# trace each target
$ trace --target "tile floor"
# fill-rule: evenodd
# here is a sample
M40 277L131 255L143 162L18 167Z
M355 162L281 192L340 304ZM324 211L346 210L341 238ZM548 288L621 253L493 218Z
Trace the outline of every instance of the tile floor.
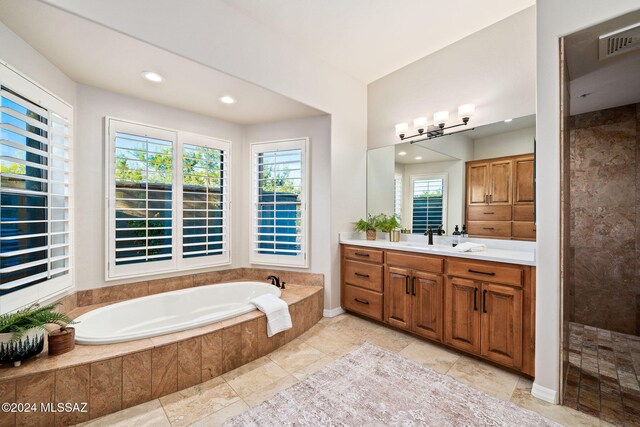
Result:
M615 425L625 426L640 425L640 384L637 377L640 372L640 337L610 331L575 323L569 323L569 363L565 378L564 405L599 418Z
M332 318L325 318L303 335L271 354L202 384L129 409L94 420L83 425L97 426L215 426L259 403L317 371L328 363L367 342L372 343L404 356L439 372L445 373L462 382L536 412L566 426L594 426L609 425L598 419L568 407L548 404L530 396L531 381L495 367L409 335L351 315L345 314Z

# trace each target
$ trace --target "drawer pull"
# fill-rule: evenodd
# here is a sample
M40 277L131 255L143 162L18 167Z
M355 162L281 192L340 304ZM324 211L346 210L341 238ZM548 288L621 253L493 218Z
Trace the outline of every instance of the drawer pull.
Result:
M412 296L416 296L415 283L416 277L412 277L412 290L411 292Z
M496 212L483 212L484 215L492 215Z
M355 252L354 254L355 256L364 257L370 257L370 254Z
M361 300L357 298L354 298L354 302L355 301L361 304L369 305L369 302L367 301Z
M354 274L359 277L365 278L369 278L370 276L368 274L364 274L356 272Z
M481 274L491 276L495 276L495 272L486 272L470 269L468 269L468 272L477 274Z
M495 228L491 227L483 227L484 230L495 230Z
M483 290L483 313L487 313L486 304L486 298L487 290Z
M478 310L477 303L477 298L478 288L474 288L474 311L476 311Z

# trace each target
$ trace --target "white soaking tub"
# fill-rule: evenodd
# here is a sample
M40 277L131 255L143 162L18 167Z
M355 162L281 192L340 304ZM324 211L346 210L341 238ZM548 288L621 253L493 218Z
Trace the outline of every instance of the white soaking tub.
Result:
M125 301L99 308L79 316L76 320L76 343L88 345L109 344L151 337L185 330L241 315L256 309L254 305L249 303L251 299L264 294L272 294L278 297L282 294L279 288L266 283L245 281L202 286L152 295Z

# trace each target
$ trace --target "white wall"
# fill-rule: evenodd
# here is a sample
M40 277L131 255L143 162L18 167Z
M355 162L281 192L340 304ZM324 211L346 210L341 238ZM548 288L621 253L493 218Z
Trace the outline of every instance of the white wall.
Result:
M520 117L533 114L535 110L535 7L531 7L465 38L441 50L419 60L370 84L368 88L368 147L373 148L398 142L394 132L394 124L402 122L411 123L414 117L425 116L431 121L434 111L449 110L452 120L457 117L457 106L470 102L476 105L476 114L471 123L476 126L497 122L512 117Z
M244 194L242 186L237 183L242 180L243 150L241 126L208 117L121 95L88 86L79 85L77 91L77 111L74 170L75 189L76 289L87 289L143 280L139 278L105 282L104 262L105 258L105 221L104 169L105 165L104 150L104 117L108 116L191 132L232 141L232 204L237 200L242 200ZM233 266L241 266L244 254L237 238L233 238L231 255ZM247 226L235 218L235 209L232 213L232 236L240 236ZM167 273L153 278L166 277L185 273Z
M126 0L46 0L47 2L89 19L200 63L254 83L331 114L331 170L327 172L331 187L331 228L327 231L331 240L332 277L326 277L327 310L339 308L339 256L338 233L350 229L352 221L366 213L366 175L367 89L364 84L291 44L287 39L221 1L191 0L188 8L180 9L180 19L176 19L175 1L141 0L134 2Z
M523 154L534 153L534 142L536 130L536 126L473 140L473 160L485 159Z
M383 213L391 216L394 212L394 198L395 158L395 151L393 146L389 146L374 150L369 150L367 154L367 212L372 215Z
M560 297L561 293L560 284L560 138L559 37L640 8L640 2L636 0L601 1L597 0L537 0L537 84L536 88L537 100L536 114L537 126L537 246L536 353L534 395L552 401L557 401L560 384L560 330L561 326Z
M315 117L248 126L244 128L245 147L242 162L243 170L250 171L250 155L249 144L253 142L259 142L306 137L310 137L310 210L309 215L310 225L309 230L310 234L309 269L285 268L289 270L297 270L324 274L326 278L332 275L331 252L331 238L327 231L330 229L331 205L331 197L327 173L331 167L331 117L326 115ZM250 206L250 173L244 173L242 182L238 184L245 190L239 205L242 214L239 218L243 225L239 238L243 247L242 254L242 265L249 265L248 249L249 241Z

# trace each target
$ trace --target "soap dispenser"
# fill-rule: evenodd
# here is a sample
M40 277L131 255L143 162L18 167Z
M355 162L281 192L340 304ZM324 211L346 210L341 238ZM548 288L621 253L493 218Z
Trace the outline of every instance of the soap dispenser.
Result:
M454 237L453 245L454 247L461 243L461 233L459 230L459 226L455 224L455 228L453 233L452 234Z

